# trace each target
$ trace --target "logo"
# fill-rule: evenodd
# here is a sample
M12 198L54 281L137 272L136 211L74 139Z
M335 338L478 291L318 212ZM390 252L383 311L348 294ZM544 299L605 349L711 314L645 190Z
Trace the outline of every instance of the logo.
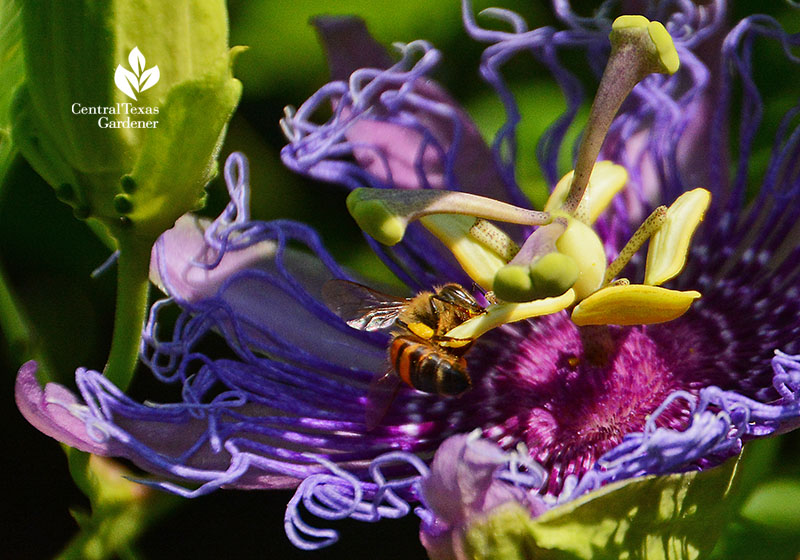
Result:
M145 70L146 61L144 56L138 48L135 46L129 54L128 59L132 71L125 69L119 64L116 69L114 79L116 86L126 95L134 100L137 100L136 93L140 93L154 86L160 80L160 72L157 65Z

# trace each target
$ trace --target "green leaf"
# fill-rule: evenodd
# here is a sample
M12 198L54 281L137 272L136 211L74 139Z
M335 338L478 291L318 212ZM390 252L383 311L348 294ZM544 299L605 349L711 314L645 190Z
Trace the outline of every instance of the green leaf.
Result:
M706 557L713 548L728 518L734 481L738 472L739 460L735 459L708 471L663 476L650 476L613 484L551 510L533 520L520 505L502 506L485 519L473 523L466 534L465 546L469 558L490 560L534 558L550 560L603 559L616 558L658 560L686 560Z
M0 0L0 85L0 143L0 190L8 169L16 156L16 150L11 141L10 132L9 111L14 91L22 81L24 76L24 67L22 55L19 9L16 3L9 0Z
M741 516L746 520L759 524L772 530L800 533L800 480L794 479L774 479L759 486L750 494L741 511Z

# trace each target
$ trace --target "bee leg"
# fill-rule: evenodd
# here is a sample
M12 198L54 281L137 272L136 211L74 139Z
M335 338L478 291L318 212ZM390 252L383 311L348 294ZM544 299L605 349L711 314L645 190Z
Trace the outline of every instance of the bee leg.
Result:
M472 295L465 291L462 287L455 285L446 285L436 294L431 296L431 300L437 300L461 309L463 309L474 315L482 314L486 311L478 304Z
M472 281L472 288L473 292L477 292L480 293L485 296L488 292L476 282Z
M432 317L437 324L439 317L441 311L437 305L437 301L444 301L436 295L430 296L429 303Z
M484 289L484 288L475 282L472 282L472 291L477 292L484 296L487 302L491 305L495 305L499 303L499 302L493 291Z
M418 322L407 323L403 321L396 321L397 324L406 330L424 340L431 340L435 335L435 331L431 327L424 323Z

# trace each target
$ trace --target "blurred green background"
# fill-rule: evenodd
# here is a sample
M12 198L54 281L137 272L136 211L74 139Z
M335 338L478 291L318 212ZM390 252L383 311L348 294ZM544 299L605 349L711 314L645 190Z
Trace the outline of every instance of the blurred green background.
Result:
M230 126L222 155L241 149L251 161L252 215L260 219L289 218L313 224L338 260L382 281L392 279L366 248L360 234L344 210L344 191L333 186L314 184L286 171L279 161L279 151L285 143L278 125L284 105L298 105L328 80L325 59L308 19L318 14L359 14L382 44L425 38L442 50L445 58L436 76L467 107L488 139L503 122L502 107L476 73L482 46L465 36L457 0L291 0L234 0L229 3L232 45L247 45L251 48L237 60L235 74L244 84L243 98ZM0 262L14 297L27 316L37 344L47 354L64 384L73 385L73 371L80 366L102 370L110 343L114 299L114 269L94 280L88 275L108 257L109 251L53 194L52 190L18 157L0 188ZM342 541L328 550L308 554L292 548L283 534L283 514L290 492L219 492L184 504L145 533L129 558L424 558L416 516L376 525L340 522ZM13 403L13 380L27 349L0 343L0 362L6 374L2 397L5 443L3 477L9 489L3 499L2 545L10 558L50 558L59 552L77 530L69 509L86 509L87 501L71 482L63 450L24 421ZM777 475L780 481L764 484L748 507L749 520L734 525L720 555L726 558L795 558L800 550L800 497L798 437L794 436L760 446L755 471L764 480ZM520 179L532 198L540 200L543 187L533 154L537 138L564 106L560 93L547 75L528 59L510 65L509 72L525 116L520 131ZM798 80L776 80L786 66L774 52L765 50L756 71L775 101L766 107L770 132L788 104L798 99ZM554 23L548 2L504 0L501 5L521 13L533 27ZM762 134L751 172L756 186L769 154L770 134ZM798 30L798 16L778 0L759 7L778 15L789 29ZM225 186L218 178L209 187L208 215L215 215L226 202ZM135 397L157 399L156 386L142 370L130 389ZM574 2L580 12L589 14L598 2ZM756 3L735 2L736 17ZM476 0L476 11L491 4Z

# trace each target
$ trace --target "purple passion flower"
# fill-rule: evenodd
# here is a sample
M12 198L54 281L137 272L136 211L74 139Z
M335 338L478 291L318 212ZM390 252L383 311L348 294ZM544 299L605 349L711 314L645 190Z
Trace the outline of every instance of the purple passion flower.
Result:
M477 25L468 2L464 2L464 23L471 37L486 44L479 73L496 90L509 118L489 148L468 116L430 76L442 55L425 41L403 45L395 63L355 19L317 20L334 78L296 110L288 109L282 124L289 141L281 157L296 172L355 190L351 212L363 201L385 213L375 230L372 210L362 214L370 245L413 294L449 282L506 290L503 300L523 306L548 302L538 318L496 322L476 335L467 357L473 389L451 400L402 386L377 427L366 426L370 382L385 370L390 333L351 328L321 301L322 289L331 278L356 280L333 260L310 227L287 221L260 222L249 219L247 160L234 153L224 168L232 202L215 222L185 216L153 246L152 278L170 297L154 305L144 333L143 357L158 379L181 388L181 400L164 404L132 401L97 372L81 369L75 375L81 398L55 383L39 388L33 363L24 364L17 378L17 402L25 417L46 434L85 451L127 458L162 479L144 482L189 497L222 488L299 488L286 513L286 533L299 547L314 548L336 541L335 531L315 528L301 520L298 505L327 520L348 517L371 521L408 514L412 502L421 502L422 538L433 558L461 558L459 530L503 503L519 504L531 517L617 482L637 477L708 470L739 454L745 440L788 431L800 423L800 248L791 233L798 217L800 130L795 106L780 124L760 190L748 201L747 168L764 105L751 74L754 43L776 41L794 63L791 48L800 42L769 17L751 16L724 35L725 3L663 2L646 16L665 25L680 61L668 59L669 73L640 76L618 113L606 111L607 133L594 147L609 172L581 187L597 197L586 203L574 186L589 177L598 154L578 156L574 177L560 183L558 160L567 130L585 97L580 79L559 61L563 53L582 54L598 78L609 59L611 22L602 8L594 18L579 18L564 1L553 4L563 28L528 29L521 17L502 9L488 12L510 30L488 30ZM549 69L564 92L568 108L540 141L537 156L553 194L548 212L533 212L516 181L516 131L521 115L500 69L518 53L528 53ZM581 243L576 254L558 240L577 221L599 248L604 275L577 294L585 272ZM449 200L481 207L449 223L450 207L426 217L399 212L420 202L446 205ZM656 264L664 253L679 260L677 271L659 273L625 241L648 236ZM742 85L735 168L729 173L728 123L736 82ZM477 252L462 254L444 230L465 216L471 226L459 233ZM231 352L222 357L204 354L199 342L210 334L223 336ZM485 208L501 208L496 215L525 216L510 227L484 226ZM182 311L171 334L160 333L160 311L176 303ZM699 187L704 202L681 215L677 201ZM691 294L668 319L657 310L673 304L676 294ZM333 106L333 115L322 124L312 119L320 106ZM494 266L476 265L475 254L492 255ZM536 266L545 258L558 260L556 268Z

